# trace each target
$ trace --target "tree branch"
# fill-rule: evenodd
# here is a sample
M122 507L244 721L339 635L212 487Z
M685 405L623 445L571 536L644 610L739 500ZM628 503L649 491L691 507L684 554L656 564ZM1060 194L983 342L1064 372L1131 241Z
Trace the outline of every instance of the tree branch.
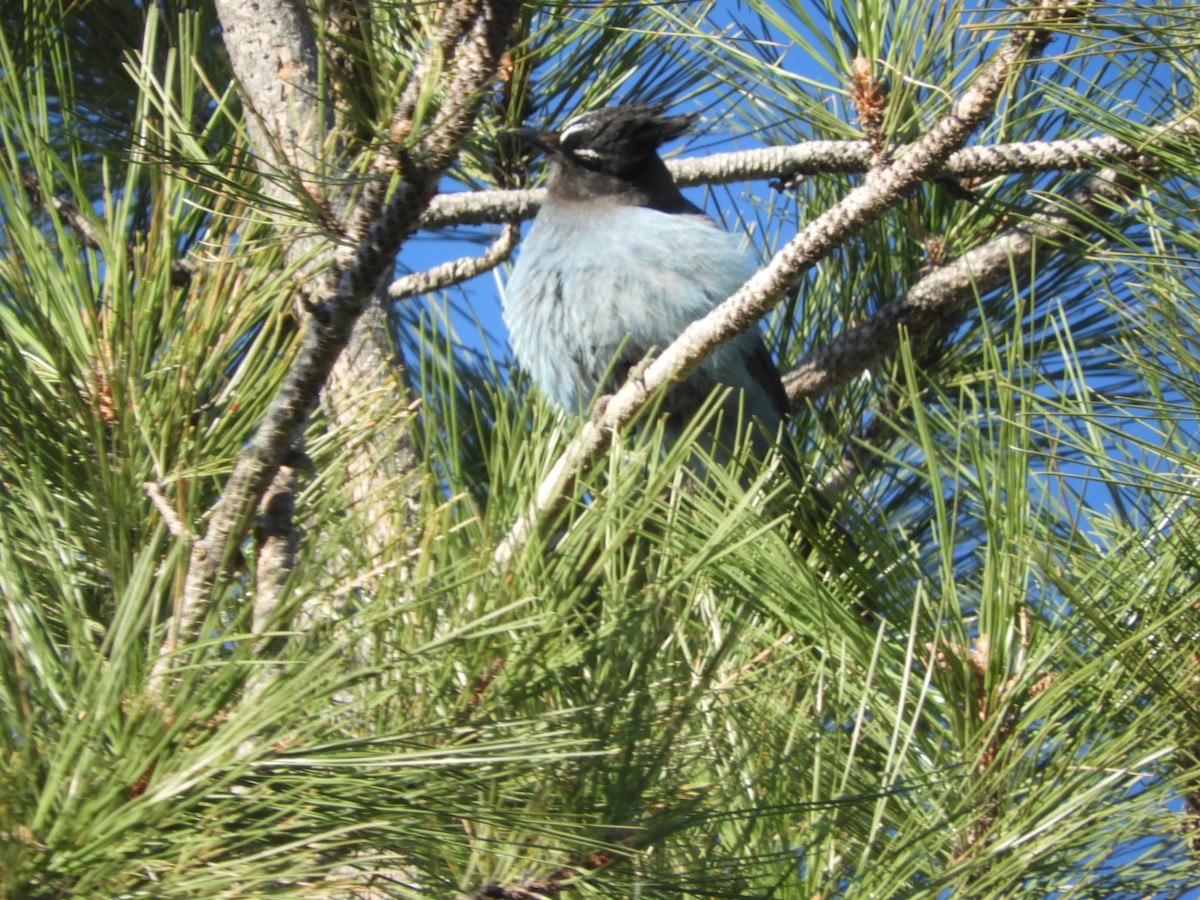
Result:
M1061 244L1064 238L1084 238L1114 211L1112 204L1123 200L1123 177L1111 168L1088 178L1070 197L1031 219L1029 223L1004 233L944 265L921 281L903 297L876 313L894 327L873 329L874 317L813 354L782 376L793 408L853 379L899 347L901 324L911 332L934 322L947 322L977 297L1009 280L1015 274L1027 273L1039 240ZM879 464L883 457L871 452L890 441L892 434L884 417L875 415L857 440L822 478L822 490L834 494L843 493L852 481ZM1162 128L1146 148L1150 149L1167 137L1200 139L1200 119L1183 118ZM1154 170L1153 162L1140 157L1133 166L1144 171ZM895 404L887 400L885 409Z
M463 282L492 269L509 258L519 238L520 228L514 223L506 223L500 235L481 256L473 257L464 257L421 272L413 273L392 282L388 289L388 295L393 300L399 300L441 289Z
M253 605L251 629L255 635L262 635L271 623L271 615L278 606L287 580L294 566L299 537L293 522L295 507L296 473L292 467L282 466L276 470L274 479L261 504L264 511L263 519L258 534L259 550L255 568L256 586Z
M868 141L811 141L793 145L761 148L668 161L667 166L680 187L722 184L771 178L785 181L800 176L838 174L864 174L870 170L871 150ZM1086 168L1135 161L1144 154L1144 149L1110 136L1067 140L1000 144L964 148L953 153L929 175L933 178L980 178ZM428 229L530 219L536 214L545 191L541 189L447 193L436 198L421 218L420 228ZM913 144L895 148L893 155L899 158L910 151Z
M1039 242L1060 244L1066 239L1082 237L1112 213L1111 202L1121 202L1127 180L1115 169L1106 169L1087 179L1075 193L1019 226L993 238L934 271L913 286L906 295L885 305L867 320L839 336L783 375L783 383L794 408L861 374L898 347L902 328L915 332L1010 279L1014 271L1028 271L1027 261L1032 257ZM1159 139L1166 136L1200 137L1200 120L1187 118L1168 125L1159 131ZM1136 160L1141 169L1153 167L1143 147Z
M446 54L441 105L434 125L413 144L394 194L377 215L368 217L360 206L351 217L364 237L338 262L336 279L324 278L313 295L314 314L310 317L299 353L254 438L238 462L211 517L205 537L194 545L180 606L152 674L151 690L160 690L175 648L194 633L206 612L216 582L246 532L254 512L280 467L289 464L313 405L370 297L437 189L437 181L455 157L459 143L472 127L485 90L496 72L520 4L517 0L459 0L445 16L458 38ZM411 119L397 122L396 128L415 126ZM464 17L470 23L464 37L460 34ZM369 207L376 201L364 198Z
M188 541L194 540L194 536L183 522L163 491L161 485L156 482L149 481L142 484L143 490L166 524L169 532L175 538Z
M585 424L579 436L568 446L539 486L534 502L494 552L494 563L503 570L540 520L557 512L564 505L578 472L585 470L609 447L614 433L626 425L656 389L691 372L713 349L756 323L774 305L789 285L852 234L874 221L903 198L907 192L935 174L947 158L962 145L990 113L1007 82L1028 59L1040 52L1052 35L1048 27L1074 11L1081 2L1060 4L1043 0L1032 8L1027 17L1038 25L1014 31L945 116L890 164L869 171L861 185L806 226L727 301L691 325L637 376L628 380L609 400L602 415Z
M21 180L27 195L32 202L56 213L63 224L78 236L84 246L105 255L104 233L89 217L82 213L70 202L53 194L44 191L37 177L32 172L25 172ZM188 259L173 259L170 265L172 285L187 286L195 267ZM126 263L132 267L134 260L134 247L125 247Z

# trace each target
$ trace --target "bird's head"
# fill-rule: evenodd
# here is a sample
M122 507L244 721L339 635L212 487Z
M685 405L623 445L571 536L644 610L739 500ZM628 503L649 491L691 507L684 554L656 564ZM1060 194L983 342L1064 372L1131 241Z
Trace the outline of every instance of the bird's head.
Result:
M695 209L682 197L657 152L661 145L686 133L698 119L696 114L667 115L662 107L655 105L629 104L603 108L583 113L571 119L558 132L543 132L532 129L516 129L513 133L546 153L552 165L548 187L552 197L566 200L611 197L630 204L648 206L670 212L691 212Z

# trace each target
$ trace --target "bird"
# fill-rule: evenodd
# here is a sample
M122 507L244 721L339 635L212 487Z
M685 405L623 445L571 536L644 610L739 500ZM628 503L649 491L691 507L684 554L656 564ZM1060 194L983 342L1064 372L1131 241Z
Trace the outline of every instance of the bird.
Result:
M569 119L558 132L519 128L511 133L546 154L549 165L545 199L521 248L502 296L503 316L517 363L555 407L567 413L584 414L595 395L615 391L652 351L666 347L688 327L734 293L753 272L741 239L721 227L683 196L658 152L662 145L690 131L698 114L669 115L663 105L629 103L590 110ZM725 387L732 389L722 404L715 432L702 435L698 443L712 457L725 462L748 422L756 455L768 451L787 415L788 403L780 375L757 329L751 329L718 348L663 397L664 435L668 445L678 440L712 391Z

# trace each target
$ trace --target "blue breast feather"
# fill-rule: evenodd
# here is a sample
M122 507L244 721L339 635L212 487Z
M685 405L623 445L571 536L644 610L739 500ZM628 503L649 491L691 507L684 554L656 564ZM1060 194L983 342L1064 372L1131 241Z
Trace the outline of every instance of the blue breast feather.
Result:
M673 215L646 208L597 203L558 203L544 206L524 242L505 293L505 320L516 357L545 395L560 409L582 413L619 349L628 364L642 359L651 348L663 349L686 328L732 294L753 273L740 240L701 215ZM717 349L686 382L703 396L716 383L746 390L746 411L772 430L780 418L746 364L760 345L761 337L752 331Z

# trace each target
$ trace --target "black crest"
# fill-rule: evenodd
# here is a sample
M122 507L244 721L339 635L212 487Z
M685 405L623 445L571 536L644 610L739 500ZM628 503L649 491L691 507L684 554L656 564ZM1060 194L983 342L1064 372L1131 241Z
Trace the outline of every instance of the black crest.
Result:
M662 105L625 104L585 112L568 121L559 132L540 132L530 129L519 129L513 133L544 151L551 161L550 193L555 199L570 200L607 197L632 205L648 206L665 212L699 214L699 210L682 197L657 152L661 145L686 133L696 122L698 114L668 115Z
M558 135L558 144L561 152L571 157L582 166L618 174L656 153L659 146L686 133L695 124L698 114L667 115L661 106L633 104L604 108L584 113L567 122Z

